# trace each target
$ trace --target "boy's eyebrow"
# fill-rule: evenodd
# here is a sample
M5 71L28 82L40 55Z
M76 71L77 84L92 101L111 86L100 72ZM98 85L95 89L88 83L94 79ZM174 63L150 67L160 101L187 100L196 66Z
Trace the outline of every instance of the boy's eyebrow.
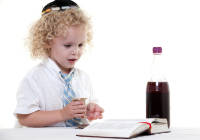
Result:
M71 41L63 41L64 44L73 44L75 42Z
M73 44L73 42L65 42L62 44Z
M64 42L64 44L76 44L74 42L70 41L68 42ZM82 44L86 43L85 39L84 41L81 41L77 44Z
M79 43L86 43L86 41L82 41Z

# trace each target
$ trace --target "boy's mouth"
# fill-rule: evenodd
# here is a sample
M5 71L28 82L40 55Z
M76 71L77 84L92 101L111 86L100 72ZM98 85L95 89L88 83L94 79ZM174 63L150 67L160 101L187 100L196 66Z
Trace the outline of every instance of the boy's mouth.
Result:
M77 60L78 59L68 59L69 63L75 63Z

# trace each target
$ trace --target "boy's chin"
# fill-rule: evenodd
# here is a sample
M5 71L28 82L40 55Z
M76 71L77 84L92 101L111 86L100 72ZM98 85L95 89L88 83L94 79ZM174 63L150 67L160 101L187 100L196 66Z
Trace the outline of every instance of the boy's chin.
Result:
M64 69L73 69L75 65L73 64L74 65L70 65L64 66Z

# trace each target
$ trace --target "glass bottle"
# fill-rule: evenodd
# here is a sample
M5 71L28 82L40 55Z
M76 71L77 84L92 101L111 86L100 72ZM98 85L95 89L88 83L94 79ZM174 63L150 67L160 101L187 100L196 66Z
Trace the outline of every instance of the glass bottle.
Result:
M170 125L170 99L169 86L167 81L165 77L162 72L161 66L163 65L161 61L162 47L153 47L153 61L151 69L151 75L150 79L147 83L146 92L146 118L166 118L168 122L168 128Z

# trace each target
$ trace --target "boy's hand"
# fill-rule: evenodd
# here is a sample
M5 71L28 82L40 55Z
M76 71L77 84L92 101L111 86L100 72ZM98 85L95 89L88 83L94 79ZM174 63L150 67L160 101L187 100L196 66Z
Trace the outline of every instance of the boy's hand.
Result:
M102 113L104 112L103 108L102 108L97 104L93 103L89 103L87 106L87 111L86 116L87 114L87 119L90 120L102 119L103 117Z
M83 101L78 100L74 100L76 101L73 101L65 106L62 110L60 110L63 120L63 121L68 120L75 118L84 118L86 113L86 106Z

